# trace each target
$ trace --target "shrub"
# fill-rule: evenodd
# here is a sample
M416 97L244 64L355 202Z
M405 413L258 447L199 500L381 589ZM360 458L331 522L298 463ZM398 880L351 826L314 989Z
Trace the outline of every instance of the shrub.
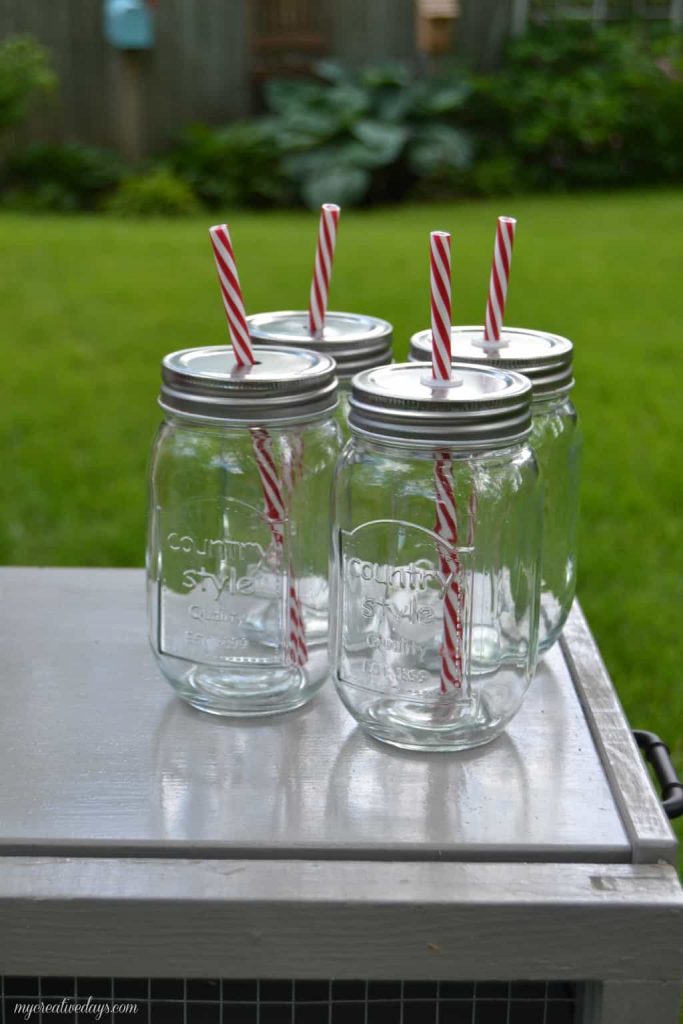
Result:
M599 28L579 21L536 28L510 46L505 64L499 73L479 82L474 107L482 146L491 158L517 160L524 184L534 187L593 185L659 180L679 176L683 167L683 82L680 63L662 58L660 43L638 28Z
M56 79L51 70L47 51L29 36L17 36L5 40L0 46L0 136L4 136L9 130L19 124L26 115L30 102L37 93L52 90L56 84Z
M107 211L116 215L129 217L164 216L184 216L197 213L201 208L194 194L186 182L176 176L168 169L161 167L143 173L124 178L118 189L108 201L106 205Z
M479 195L491 197L513 195L523 190L525 178L524 168L514 156L507 156L503 154L489 158L478 160L473 168L470 182L472 191Z
M209 207L230 206L261 206L284 205L293 199L292 190L282 171L279 152L272 138L259 122L235 123L217 131L201 125L194 126L183 134L169 156L169 162L175 173L186 181L196 195Z
M9 159L3 175L6 192L5 202L23 208L64 211L95 210L105 197L115 189L123 175L122 163L116 155L108 151L73 143L66 144L32 145Z

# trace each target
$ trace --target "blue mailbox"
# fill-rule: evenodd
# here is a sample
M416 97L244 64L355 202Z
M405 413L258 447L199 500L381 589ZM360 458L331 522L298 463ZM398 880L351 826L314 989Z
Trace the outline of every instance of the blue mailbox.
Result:
M118 49L141 50L152 48L154 42L154 24L152 11L146 0L105 0L104 17L104 30L107 41Z

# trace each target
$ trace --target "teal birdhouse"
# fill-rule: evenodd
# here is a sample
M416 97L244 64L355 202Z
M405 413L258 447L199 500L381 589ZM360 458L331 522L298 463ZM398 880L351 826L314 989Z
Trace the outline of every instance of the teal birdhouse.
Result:
M154 21L152 12L146 0L105 0L104 17L104 30L107 41L116 48L130 50L142 50L151 48L154 44Z

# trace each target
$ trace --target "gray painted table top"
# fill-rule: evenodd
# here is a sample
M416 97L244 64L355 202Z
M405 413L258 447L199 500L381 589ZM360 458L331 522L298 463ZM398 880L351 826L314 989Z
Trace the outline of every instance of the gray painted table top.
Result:
M337 699L331 684L305 709L280 718L240 723L204 715L180 703L158 672L147 646L143 574L137 570L68 570L8 569L0 570L0 641L3 649L4 697L0 728L0 854L141 856L278 857L623 862L631 860L631 847L562 652L558 646L543 661L521 712L501 738L471 753L422 755L386 749L363 735Z

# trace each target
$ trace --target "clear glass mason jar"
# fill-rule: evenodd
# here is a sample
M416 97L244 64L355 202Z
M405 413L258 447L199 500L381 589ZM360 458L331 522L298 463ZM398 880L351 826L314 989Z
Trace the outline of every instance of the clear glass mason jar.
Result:
M452 357L460 362L474 362L516 371L528 377L533 387L531 443L536 455L544 482L544 527L539 640L539 653L545 653L559 637L572 605L576 589L581 450L582 442L576 410L569 396L574 384L572 366L573 347L571 341L558 335L517 328L504 328L501 348L482 347L483 327L479 326L452 327ZM431 361L431 331L425 330L411 337L410 359L416 361Z
M166 415L154 442L150 466L147 566L150 639L159 667L179 695L197 708L222 715L252 715L286 711L307 702L325 679L329 603L327 514L333 469L342 439L335 417L337 401L334 360L307 350L260 348L256 366L238 369L230 347L208 347L179 351L163 358L160 403Z
M331 565L330 657L335 683L344 704L361 725L377 739L409 749L453 750L481 745L496 737L519 709L534 672L537 652L542 516L542 488L534 455L529 445L531 387L526 377L493 368L454 366L455 379L451 387L432 387L428 368L408 363L374 369L355 376L352 386L349 420L352 435L338 461L333 492L333 531Z
M354 375L363 370L391 363L393 356L392 348L393 330L391 323L378 318L360 314L331 311L326 313L324 330L321 338L314 338L310 336L308 312L304 311L278 311L253 315L248 318L251 339L257 344L304 347L332 357L336 361L339 393L338 419L346 440L348 436L348 405L351 382Z

